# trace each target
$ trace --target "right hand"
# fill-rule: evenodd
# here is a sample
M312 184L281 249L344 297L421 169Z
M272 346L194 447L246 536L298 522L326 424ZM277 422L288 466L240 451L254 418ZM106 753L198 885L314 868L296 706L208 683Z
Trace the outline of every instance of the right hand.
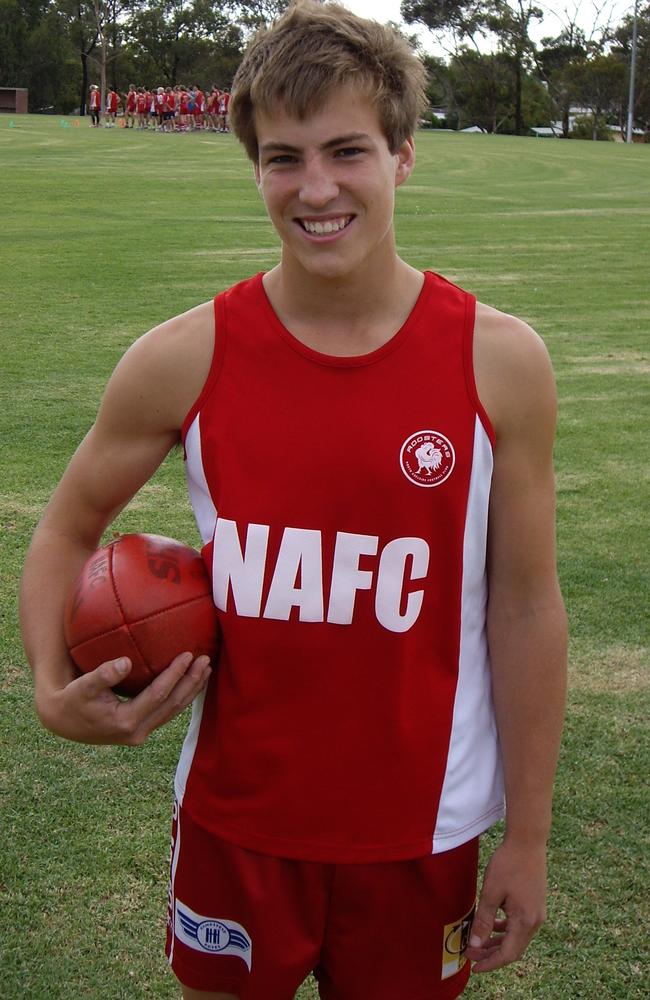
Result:
M91 672L75 678L62 687L46 689L38 684L35 693L36 710L42 724L50 731L69 740L91 744L108 744L134 746L142 745L151 732L181 713L194 699L206 685L212 672L208 657L201 656L194 660L191 653L182 653L138 695L129 701L122 701L111 689L126 677L131 668L131 662L125 658L105 662Z

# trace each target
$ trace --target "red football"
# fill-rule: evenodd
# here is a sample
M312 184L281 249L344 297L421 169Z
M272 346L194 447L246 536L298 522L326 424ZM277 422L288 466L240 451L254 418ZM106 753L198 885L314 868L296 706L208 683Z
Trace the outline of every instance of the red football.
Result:
M133 667L116 691L133 697L147 686L180 652L191 651L196 656L206 654L215 662L219 641L219 630L209 577L200 555L195 549L172 539L152 534L126 534L100 548L89 558L71 590L66 604L64 622L65 637L72 659L82 672L90 672L102 663L123 656L130 657Z

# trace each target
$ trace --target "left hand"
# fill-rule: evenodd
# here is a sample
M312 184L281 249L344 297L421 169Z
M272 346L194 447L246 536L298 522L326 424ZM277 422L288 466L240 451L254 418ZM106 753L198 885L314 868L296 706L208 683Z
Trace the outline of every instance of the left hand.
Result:
M470 934L470 945L466 951L466 957L474 963L472 971L478 973L491 971L516 961L523 955L529 943L546 918L546 843L526 843L510 841L506 838L493 854L486 869L479 901ZM496 918L499 909L506 915L503 919Z

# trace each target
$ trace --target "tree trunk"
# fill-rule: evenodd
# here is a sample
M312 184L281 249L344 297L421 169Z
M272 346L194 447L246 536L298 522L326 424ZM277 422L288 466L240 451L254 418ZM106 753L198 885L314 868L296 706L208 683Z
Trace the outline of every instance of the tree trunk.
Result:
M518 49L515 55L515 134L521 135L523 131L522 96L522 66L521 62L522 58Z
M101 106L103 110L106 106L108 93L107 82L107 48L106 39L103 30L100 30L99 40L100 42L100 78Z
M117 24L114 20L112 25L113 45L113 52L111 72L113 89L117 91L117 54L118 50L117 37Z
M81 58L82 68L81 96L80 103L80 116L86 116L86 103L89 83L88 82L88 54L82 49L80 54Z

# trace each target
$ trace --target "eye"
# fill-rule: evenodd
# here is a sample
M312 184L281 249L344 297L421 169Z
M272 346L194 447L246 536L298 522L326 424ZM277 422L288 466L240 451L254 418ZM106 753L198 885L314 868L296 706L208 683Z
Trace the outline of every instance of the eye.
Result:
M348 158L356 156L361 154L365 151L361 148L357 147L346 147L336 150L335 156L339 158Z
M266 160L267 165L284 165L293 163L296 161L296 157L291 154L279 154L274 156L270 157Z

